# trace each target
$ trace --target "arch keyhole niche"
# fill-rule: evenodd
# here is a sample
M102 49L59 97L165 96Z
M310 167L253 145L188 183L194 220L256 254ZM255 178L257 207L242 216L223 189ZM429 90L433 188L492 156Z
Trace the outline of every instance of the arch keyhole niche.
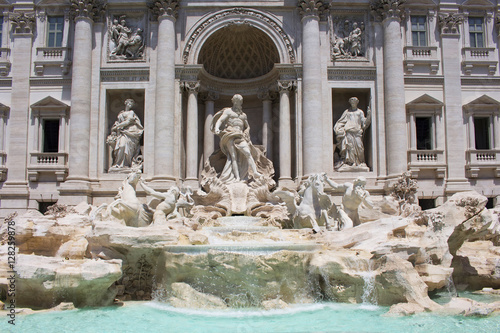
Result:
M198 63L203 65L205 70L210 74L218 78L224 79L241 80L257 78L270 72L273 68L275 63L279 63L280 59L278 51L271 38L262 31L247 24L231 24L218 30L211 35L204 44L200 52L198 59Z

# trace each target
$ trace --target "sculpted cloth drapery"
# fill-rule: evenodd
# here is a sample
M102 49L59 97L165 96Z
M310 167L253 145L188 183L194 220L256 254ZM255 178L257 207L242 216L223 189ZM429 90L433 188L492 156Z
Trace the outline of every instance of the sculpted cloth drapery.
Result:
M140 120L131 108L136 104L132 99L125 100L125 109L120 112L112 128L112 132L108 138L107 142L113 148L112 157L112 165L110 170L139 167L143 163L140 159L140 139L143 133L143 127L141 124Z
M365 130L369 125L371 120L371 112L368 107L367 116L365 118L363 111L357 108L359 101L356 97L348 99L351 104L351 108L345 110L341 117L334 126L334 131L336 135L337 142L340 143L340 156L341 154L343 164L358 166L365 166L363 138L363 134Z
M225 156L225 162L221 172L217 164L218 160L224 160L220 154L215 153L209 160L210 165L215 168L220 180L225 183L246 180L263 176L270 177L273 173L273 167L271 161L266 158L263 151L253 145L250 139L250 127L249 127L246 114L242 112L242 97L239 95L235 95L232 100L234 104L232 108L224 108L215 114L211 126L211 130L220 137L220 150Z

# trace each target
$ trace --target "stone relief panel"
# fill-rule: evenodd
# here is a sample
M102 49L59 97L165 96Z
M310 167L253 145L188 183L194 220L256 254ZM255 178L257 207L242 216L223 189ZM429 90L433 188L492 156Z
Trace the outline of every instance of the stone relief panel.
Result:
M331 57L332 61L338 61L367 60L366 51L367 47L366 42L367 40L365 30L365 15L359 14L333 14L331 18Z
M108 62L114 62L146 61L145 60L147 28L146 19L146 13L143 11L129 11L125 12L110 13L108 20L107 38L108 44Z

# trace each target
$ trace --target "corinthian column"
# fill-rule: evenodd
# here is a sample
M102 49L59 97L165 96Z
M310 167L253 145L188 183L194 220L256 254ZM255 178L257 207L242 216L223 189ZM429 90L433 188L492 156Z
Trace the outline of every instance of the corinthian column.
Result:
M92 52L93 26L94 19L98 18L103 8L99 1L91 0L72 0L71 13L75 23L73 54L71 98L70 128L69 169L68 181L89 181L89 153L90 131L91 97Z
M158 19L157 73L156 86L155 116L154 169L154 174L153 179L158 180L175 180L174 172L175 154L174 136L175 96L175 23L179 8L178 1L174 0L154 0L151 5L151 9L153 13Z
M183 87L188 93L187 109L186 148L186 180L191 181L196 181L198 178L198 98L197 98L200 85L200 81L188 81L183 83Z
M303 81L302 111L303 113L302 123L303 139L303 169L304 175L321 172L323 164L322 160L323 152L323 134L321 129L322 119L321 69L319 20L322 13L327 8L323 1L319 0L300 0L298 3L299 10L302 17L302 45Z
M258 93L258 97L262 102L262 144L265 148L267 157L272 160L272 101L275 97L275 94L270 91L266 89Z
M291 177L291 143L290 99L289 93L294 88L294 81L278 81L278 86L280 95L279 116L279 138L280 176L279 178L281 187L287 182L291 182L292 178Z
M376 19L382 20L384 41L383 44L384 96L386 143L386 155L387 173L389 177L395 177L403 172L407 170L407 149L406 116L404 92L404 87L403 52L401 34L401 22L404 12L402 5L405 0L377 0L371 4L372 12Z
M60 194L65 197L62 202L66 204L76 204L83 200L89 200L91 191L89 181L91 102L93 22L100 18L105 7L99 0L71 0L71 10L70 14L75 23L74 34L71 97L69 157L69 171L66 183L61 186Z

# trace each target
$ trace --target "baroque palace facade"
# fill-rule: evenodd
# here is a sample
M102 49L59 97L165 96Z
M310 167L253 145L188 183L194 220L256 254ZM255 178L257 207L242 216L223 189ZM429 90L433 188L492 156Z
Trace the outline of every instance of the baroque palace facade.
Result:
M490 198L490 205L496 204L500 193L500 80L499 66L500 8L496 1L380 0L335 1L321 0L214 1L206 0L34 0L1 0L0 97L0 217L24 209L43 209L54 202L72 205L85 201L97 205L112 200L127 171L141 169L145 180L156 190L165 191L174 184L198 188L206 159L220 146L210 124L219 109L230 106L233 94L243 95L243 110L249 119L251 142L262 147L274 165L277 186L295 188L306 175L325 172L339 183L364 175L371 195L382 195L402 172L410 170L419 183L418 195L423 205L434 206L458 191L475 190ZM349 122L334 130L349 108L363 110L353 141L342 141ZM357 146L354 162L348 156L353 143ZM359 104L350 105L350 97L357 97Z

